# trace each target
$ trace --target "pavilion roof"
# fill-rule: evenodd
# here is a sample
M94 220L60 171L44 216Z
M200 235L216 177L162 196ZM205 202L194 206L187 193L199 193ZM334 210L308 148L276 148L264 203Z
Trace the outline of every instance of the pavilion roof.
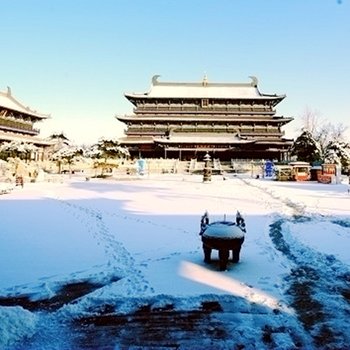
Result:
M0 130L0 140L9 142L12 141L20 141L35 144L33 145L44 146L48 146L53 145L53 141L49 140L42 139L38 137L15 133L9 132L4 132Z
M8 87L6 92L4 92L0 91L0 108L4 108L24 114L39 119L45 119L50 117L50 115L41 114L36 111L30 109L29 107L25 106L16 99L14 97L12 94L11 89Z
M293 139L281 138L282 139L277 139L273 140L269 139L270 140L257 140L256 144L267 145L292 145L293 143Z
M123 144L132 144L136 143L141 144L152 144L154 143L153 138L152 136L141 136L143 137L135 136L128 136L126 137L122 137L118 139L119 142Z
M199 83L166 82L159 82L158 79L159 75L155 75L152 79L152 83L150 91L145 93L126 93L125 96L132 101L135 98L214 98L245 99L269 99L282 100L286 95L277 95L263 94L259 91L257 78L252 76L250 77L252 81L249 83L210 83L205 76L203 81Z

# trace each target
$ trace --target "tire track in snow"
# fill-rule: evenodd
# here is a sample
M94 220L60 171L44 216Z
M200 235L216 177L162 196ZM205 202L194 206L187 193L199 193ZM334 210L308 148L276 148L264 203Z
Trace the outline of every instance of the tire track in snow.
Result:
M312 337L316 347L324 349L346 349L350 343L348 321L350 314L350 269L331 255L320 253L302 244L293 238L285 227L287 222L318 221L329 221L335 224L347 227L343 222L333 219L314 214L308 214L304 205L294 202L287 198L281 198L273 192L252 184L248 181L241 179L245 184L255 187L292 210L292 217L276 216L270 227L269 235L276 249L284 254L295 266L286 280L290 284L286 292L289 297L292 307L296 310L298 317L305 329Z

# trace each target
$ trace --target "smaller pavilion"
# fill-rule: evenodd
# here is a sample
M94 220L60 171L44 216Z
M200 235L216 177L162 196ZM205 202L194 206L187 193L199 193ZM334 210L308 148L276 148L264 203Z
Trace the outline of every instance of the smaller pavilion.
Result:
M40 122L50 117L50 115L41 114L25 106L14 97L9 87L7 87L7 91L4 92L0 91L0 143L14 141L19 141L32 144L38 147L39 151L34 155L37 160L45 158L45 153L48 147L52 145L52 142L44 140L39 137L40 130L34 127L35 123Z

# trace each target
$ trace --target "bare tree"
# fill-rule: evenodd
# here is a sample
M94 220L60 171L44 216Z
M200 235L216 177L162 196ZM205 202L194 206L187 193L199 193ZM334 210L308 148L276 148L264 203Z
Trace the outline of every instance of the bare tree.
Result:
M301 132L305 131L309 131L313 138L320 144L322 152L324 153L327 147L331 142L335 140L340 142L345 140L345 133L348 127L341 123L333 124L326 119L322 118L321 114L317 110L313 110L308 107L306 107L301 117L302 123Z
M312 110L311 108L307 107L305 107L304 111L300 117L302 121L302 125L301 127L302 131L309 131L314 138L317 132L319 125L323 123L322 120L320 113L316 110Z

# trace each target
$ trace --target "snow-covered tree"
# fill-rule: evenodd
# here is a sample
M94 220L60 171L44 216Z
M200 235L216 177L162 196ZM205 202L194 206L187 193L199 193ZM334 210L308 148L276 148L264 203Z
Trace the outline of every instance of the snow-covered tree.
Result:
M300 136L294 141L291 151L291 156L296 156L299 161L303 161L311 163L316 161L320 161L322 158L322 150L318 142L315 140L310 131L304 130Z
M54 143L53 148L53 152L55 152L60 149L71 145L71 143L69 139L67 138L63 132L59 133L56 133L49 136L48 139Z
M345 143L345 142L334 141L330 141L325 150L324 161L327 163L332 163L341 165L343 169L348 169L350 166L350 145Z
M17 157L21 159L27 160L30 159L30 155L34 152L38 151L38 147L37 147L31 143L27 143L22 141L18 141L12 140L14 141L6 142L0 145L0 154L1 152L3 158L13 157L13 158Z
M313 139L317 141L320 146L322 159L324 158L326 150L331 141L338 140L342 142L345 141L345 133L348 127L341 123L333 124L325 119L321 117L320 113L315 110L311 110L310 108L306 108L302 115L301 114L302 126L301 131L309 131L313 138Z
M102 139L96 144L91 146L85 150L85 156L92 158L103 159L107 162L108 159L127 158L129 154L128 150L124 147L120 146L118 141L107 139Z
M59 173L61 173L63 164L68 164L69 166L70 172L71 170L71 166L78 158L79 157L83 155L83 150L81 147L73 146L68 146L66 145L58 150L52 154L51 159L54 161L56 161L59 169Z
M67 138L63 132L59 133L55 133L49 136L48 138L51 140L58 140L63 141L61 142L67 145L71 144L70 143L70 140Z
M307 107L301 116L302 124L301 134L295 142L300 138L304 138L306 136L303 132L308 131L310 135L306 135L308 137L312 136L313 142L318 144L316 154L311 154L308 158L306 155L309 149L302 150L302 146L295 145L293 148L294 154L296 155L295 147L297 148L298 158L310 159L318 160L328 162L340 162L344 167L347 162L345 139L345 133L348 127L341 123L333 124L321 117L319 112L311 109ZM333 141L337 139L337 142Z
M99 152L101 158L107 159L112 158L112 159L119 158L127 157L130 155L129 154L128 150L124 147L120 146L118 141L110 139L100 139L97 145L97 148Z
M101 175L103 175L104 171L107 167L116 166L113 164L108 164L108 161L112 159L125 158L129 158L129 152L127 148L121 147L118 141L110 139L105 139L101 138L97 144L93 145L85 151L85 156L98 160L102 160L102 163L96 161L96 167L101 167Z

